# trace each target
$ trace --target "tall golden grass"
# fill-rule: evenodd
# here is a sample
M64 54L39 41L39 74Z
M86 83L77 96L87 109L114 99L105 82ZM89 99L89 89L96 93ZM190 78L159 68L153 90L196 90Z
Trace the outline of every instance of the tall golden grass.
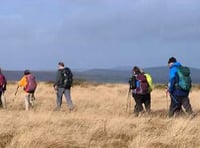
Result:
M152 114L135 118L133 115L126 112L126 104L127 100L128 86L124 84L79 85L72 87L72 99L76 107L75 111L69 112L64 97L61 111L54 112L55 102L56 96L51 84L44 83L40 82L36 92L36 97L37 101L34 107L29 111L24 110L24 93L21 89L15 98L14 93L17 85L14 83L8 85L6 93L7 103L7 109L0 109L0 147L15 148L90 148L147 148L190 148L188 147L196 148L200 147L200 119L198 114L194 119L190 120L187 116L183 116L175 118L168 118L167 115L169 102L169 98L166 98L164 88L155 88L152 93ZM200 111L199 88L195 88L190 95L191 102L194 112L198 113Z

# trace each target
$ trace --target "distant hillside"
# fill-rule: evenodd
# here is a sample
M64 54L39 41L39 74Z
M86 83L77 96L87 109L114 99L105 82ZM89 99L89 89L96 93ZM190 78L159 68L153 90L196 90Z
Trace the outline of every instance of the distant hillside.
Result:
M127 83L129 78L131 75L131 66L130 69L127 67L123 68L122 66L121 68L105 69L94 69L83 71L73 71L75 80L76 79L80 79L97 82L101 82L118 83ZM149 73L152 75L154 83L165 83L165 85L168 81L168 75L169 71L167 67L155 67L151 68L147 68L143 70L147 73ZM37 78L37 80L42 81L54 81L56 76L56 71L33 71ZM16 81L20 79L23 73L23 71L4 71L5 76L6 74L7 79L12 81ZM191 74L193 82L194 83L200 83L200 69L192 68L191 69Z

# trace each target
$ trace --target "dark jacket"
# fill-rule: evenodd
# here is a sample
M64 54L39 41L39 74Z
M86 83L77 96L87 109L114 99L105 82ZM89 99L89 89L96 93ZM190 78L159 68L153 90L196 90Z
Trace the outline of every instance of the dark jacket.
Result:
M65 77L64 79L64 73L65 69L59 69L57 72L56 76L56 80L54 84L54 88L56 85L58 88L62 88L69 89L72 87L70 86L66 86L64 85L64 81Z
M59 69L56 74L56 79L54 85L55 86L62 88L64 88L63 83L63 73L64 69Z
M174 63L170 68L170 72L169 77L170 77L169 84L169 90L170 94L172 94L174 96L187 96L189 95L189 91L187 91L183 90L176 86L176 85L178 82L177 67L179 67L182 65L178 62Z

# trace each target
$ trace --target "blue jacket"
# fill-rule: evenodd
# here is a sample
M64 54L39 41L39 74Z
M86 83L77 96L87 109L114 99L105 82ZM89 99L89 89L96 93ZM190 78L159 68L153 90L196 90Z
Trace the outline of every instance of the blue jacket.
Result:
M178 62L176 62L170 67L169 78L169 90L170 94L172 94L174 96L187 96L189 95L189 91L185 91L180 89L181 88L176 87L176 85L178 82L178 77L176 73L177 73L177 67L179 67L182 65Z

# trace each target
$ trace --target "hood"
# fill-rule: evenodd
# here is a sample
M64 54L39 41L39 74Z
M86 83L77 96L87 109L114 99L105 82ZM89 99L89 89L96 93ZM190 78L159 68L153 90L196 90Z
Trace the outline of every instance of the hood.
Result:
M170 68L170 69L176 67L180 67L181 66L180 62L176 62L174 63L173 63L171 67Z

